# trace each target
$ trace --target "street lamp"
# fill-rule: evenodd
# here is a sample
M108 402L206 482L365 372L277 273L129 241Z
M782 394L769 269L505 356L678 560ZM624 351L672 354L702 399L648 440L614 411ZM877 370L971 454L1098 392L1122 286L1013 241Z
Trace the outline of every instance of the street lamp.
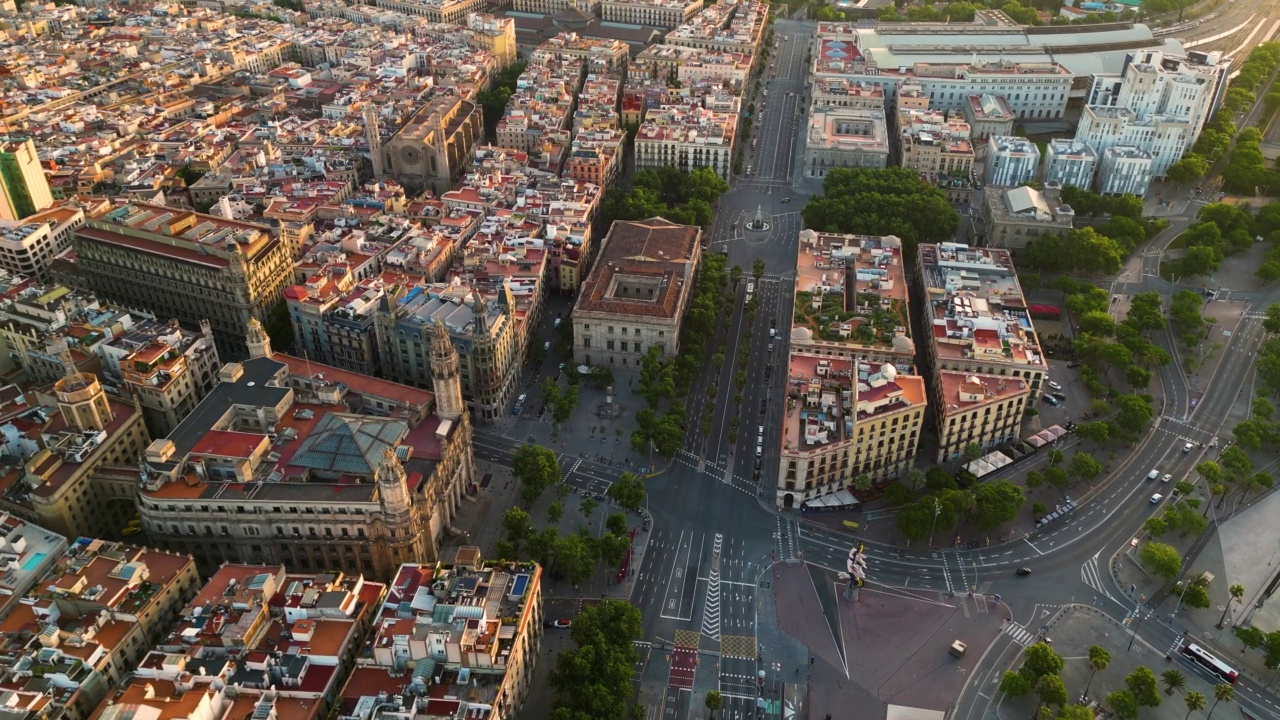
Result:
M932 543L934 535L934 531L936 528L936 522L940 512L940 506L938 498L935 496L933 497L934 507L933 520L931 525L931 529L929 543L930 548L933 547Z

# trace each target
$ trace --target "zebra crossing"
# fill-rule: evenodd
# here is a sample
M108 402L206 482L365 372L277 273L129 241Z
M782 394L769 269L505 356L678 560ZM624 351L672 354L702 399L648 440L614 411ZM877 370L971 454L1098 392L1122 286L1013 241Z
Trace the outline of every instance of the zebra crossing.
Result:
M722 534L716 534L713 543L711 564L702 617L701 630L702 634L714 640L720 640L720 604L721 600L720 579L720 560L723 538Z
M1025 647L1031 644L1035 637L1033 633L1020 624L1013 622L1008 622L1003 629L1003 632L1011 637L1017 643Z
M1101 573L1099 566L1099 556L1101 551L1095 554L1081 566L1081 580L1089 587L1108 599L1116 600L1108 591L1102 580Z

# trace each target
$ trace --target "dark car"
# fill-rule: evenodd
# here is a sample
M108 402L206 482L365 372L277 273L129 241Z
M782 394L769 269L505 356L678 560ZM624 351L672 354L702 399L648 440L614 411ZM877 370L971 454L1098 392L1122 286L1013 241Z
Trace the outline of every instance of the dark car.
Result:
M1067 398L1066 394L1061 392L1054 392L1050 395L1060 401L1065 401Z
M1027 576L1031 574L1031 569L1027 567L1021 567L1017 569L1016 574L1019 576Z

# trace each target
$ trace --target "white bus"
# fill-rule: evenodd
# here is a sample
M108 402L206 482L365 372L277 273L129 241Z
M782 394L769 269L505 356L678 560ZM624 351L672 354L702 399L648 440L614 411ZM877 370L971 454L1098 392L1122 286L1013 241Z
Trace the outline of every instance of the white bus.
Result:
M1225 682L1234 685L1238 678L1238 672L1196 644L1192 643L1184 646L1180 652L1203 668Z

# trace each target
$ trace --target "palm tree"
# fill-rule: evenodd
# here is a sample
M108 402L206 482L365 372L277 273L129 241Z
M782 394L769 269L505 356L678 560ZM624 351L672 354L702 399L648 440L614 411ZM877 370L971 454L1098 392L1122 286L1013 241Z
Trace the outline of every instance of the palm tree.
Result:
M713 690L708 692L703 702L710 712L710 715L713 719L715 711L721 708L723 704L721 693L719 691Z
M1231 702L1234 698L1234 687L1226 683L1222 683L1214 686L1213 690L1215 698L1215 701L1208 714L1206 720L1210 720L1217 704L1224 700Z
M1189 720L1190 713L1200 710L1205 706L1206 700L1205 696L1201 693L1194 691L1187 693L1184 697L1184 701L1188 710L1187 714L1183 720Z
M1222 628L1225 622L1225 619L1233 603L1238 602L1243 598L1245 588L1241 584L1232 584L1229 588L1230 599L1226 605L1222 616L1215 627Z
M1105 670L1108 666L1111 660L1110 653L1104 648L1098 645L1094 645L1089 648L1088 653L1089 664L1091 669L1090 677L1083 694L1088 698L1089 688L1096 673Z
M1055 448L1048 451L1047 456L1051 467L1058 465L1064 458L1064 454L1062 450Z
M1183 689L1186 684L1186 678L1178 669L1170 669L1163 672L1161 676L1162 685L1164 685L1166 694L1172 695L1174 691Z

